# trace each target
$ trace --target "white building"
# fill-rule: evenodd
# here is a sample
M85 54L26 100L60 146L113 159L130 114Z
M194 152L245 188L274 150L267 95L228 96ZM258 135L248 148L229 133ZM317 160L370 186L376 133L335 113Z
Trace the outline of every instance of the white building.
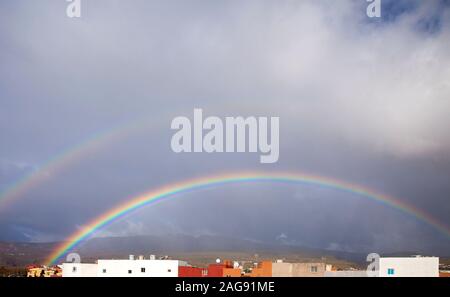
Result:
M372 276L383 277L439 277L439 257L424 257L418 256L416 257L405 257L379 258L379 270ZM348 271L326 271L324 277L365 277L369 276L368 272L364 270L357 271Z
M63 263L62 266L62 276L65 277L96 277L97 275L97 269L98 265L97 264L85 263Z
M426 257L416 256L418 257L386 258L381 257L379 260L379 276L382 277L439 277L439 257Z
M179 260L140 260L98 260L97 276L102 277L177 277L178 275Z
M131 255L129 260L98 260L96 264L78 263L63 263L63 277L178 277L178 265L184 265L184 261L172 260L157 260L153 257L146 259L139 257L139 259L135 259Z

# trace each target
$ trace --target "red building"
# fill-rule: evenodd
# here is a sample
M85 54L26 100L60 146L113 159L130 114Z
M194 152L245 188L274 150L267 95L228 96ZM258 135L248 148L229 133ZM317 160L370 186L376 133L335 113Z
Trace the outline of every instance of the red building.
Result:
M234 268L233 264L230 260L225 260L223 263L211 264L208 267L208 277L240 277L241 275L241 270L238 268Z
M241 272L240 269L234 268L231 261L224 261L224 263L209 264L207 268L202 268L187 266L179 266L178 273L178 277L230 277L241 276Z
M209 264L207 270L208 273L207 274L208 277L223 277L223 271L225 267L225 265L223 264Z
M179 266L178 269L178 276L181 277L202 277L206 276L207 272L207 270L202 268L187 266Z

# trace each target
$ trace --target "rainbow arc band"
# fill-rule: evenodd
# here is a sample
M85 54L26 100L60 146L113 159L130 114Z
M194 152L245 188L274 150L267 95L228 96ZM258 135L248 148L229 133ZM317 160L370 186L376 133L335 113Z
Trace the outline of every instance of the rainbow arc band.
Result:
M105 133L98 133L75 146L70 147L56 155L40 166L40 168L26 175L7 188L0 191L0 211L2 211L11 203L25 196L25 194L46 181L50 181L55 176L62 171L86 157L98 151L102 148L127 136L130 129L127 125L125 128L118 129L114 129Z
M138 209L155 203L161 200L181 194L208 188L213 188L230 184L242 183L259 182L298 184L305 184L342 191L375 201L392 208L396 209L432 226L444 234L448 240L450 237L450 228L437 220L427 213L394 197L378 193L368 188L338 180L320 176L291 172L238 172L232 173L193 179L182 182L170 184L127 200L127 201L109 210L97 217L84 227L71 235L52 251L46 260L46 265L51 265L55 263L59 260L67 253L94 234L97 231L113 222Z
M17 200L24 198L26 194L36 187L47 181L51 181L53 177L75 164L89 156L94 155L103 149L114 143L124 140L134 132L151 128L153 129L162 123L161 119L162 115L150 118L146 117L137 117L131 121L118 124L104 131L100 131L92 135L76 145L68 147L59 153L53 156L44 163L36 170L24 176L13 184L6 188L0 190L0 212L5 210L11 204Z

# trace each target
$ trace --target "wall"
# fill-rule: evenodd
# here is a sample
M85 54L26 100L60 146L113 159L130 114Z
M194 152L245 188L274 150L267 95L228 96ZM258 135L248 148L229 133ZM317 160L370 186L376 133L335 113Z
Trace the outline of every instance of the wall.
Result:
M177 260L98 260L98 268L97 273L99 277L178 277L178 266L179 264ZM146 270L143 273L141 270L142 268Z
M224 268L223 271L223 277L241 277L241 270L237 268Z
M272 275L272 262L270 261L263 261L257 264L259 265L253 269L251 273L248 275L251 277L271 277Z
M225 267L225 265L221 264L212 264L208 265L208 277L223 277L223 270Z
M443 271L439 272L439 277L450 277L450 272L441 272Z
M206 269L196 267L184 266L179 266L178 269L178 276L181 277L201 277L205 276L207 272Z
M97 264L85 263L63 263L62 266L62 276L65 277L96 277L97 275Z
M412 257L410 258L380 258L380 265L379 276L382 277L439 277L439 257ZM388 269L393 269L394 273L390 275L388 273Z
M368 277L367 272L368 271L327 271L324 273L324 277Z
M272 276L275 277L323 277L325 273L326 267L325 263L286 263L282 262L280 263L272 263ZM313 267L317 268L317 272L313 272Z

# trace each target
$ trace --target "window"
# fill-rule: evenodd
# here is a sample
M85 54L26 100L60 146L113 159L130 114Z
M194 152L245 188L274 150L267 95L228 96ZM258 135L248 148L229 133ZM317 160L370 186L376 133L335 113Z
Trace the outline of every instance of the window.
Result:
M128 274L132 274L132 270L128 270Z
M395 274L395 270L392 268L388 268L387 273L389 275L394 275Z
M102 272L105 273L106 273L106 269L103 269Z
M77 267L75 266L72 267L72 272L76 272L77 271Z
M145 268L143 266L141 269L142 274L143 273L145 273Z
M312 266L311 265L310 270L312 273L317 273L318 271L318 267L316 266Z

